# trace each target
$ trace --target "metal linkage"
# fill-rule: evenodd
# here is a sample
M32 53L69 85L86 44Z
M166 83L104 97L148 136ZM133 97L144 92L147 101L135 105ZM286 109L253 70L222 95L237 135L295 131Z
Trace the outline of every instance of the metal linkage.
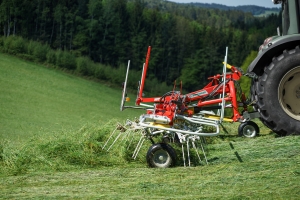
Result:
M176 115L176 118L181 119L182 119L193 124L200 125L205 125L214 127L216 130L216 131L211 133L207 133L196 131L187 130L172 128L174 127L161 126L160 124L156 124L151 122L144 122L145 120L146 119L142 117L144 116L141 116L139 124L141 127L150 128L168 131L174 132L178 132L184 134L196 135L203 136L215 136L219 134L219 121L216 120L204 119L196 117L188 117L181 115Z

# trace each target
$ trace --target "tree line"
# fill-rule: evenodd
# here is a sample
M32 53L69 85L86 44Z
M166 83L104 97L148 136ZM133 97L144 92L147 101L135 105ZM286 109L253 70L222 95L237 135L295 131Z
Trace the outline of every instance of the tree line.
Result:
M199 7L216 9L223 10L239 10L245 12L249 12L256 16L265 14L267 12L279 13L280 12L280 8L272 7L274 8L269 8L258 6L253 5L237 6L228 6L220 4L212 3L211 4L207 3L190 3L193 5ZM250 0L249 3L250 4L251 4Z
M30 41L35 41L47 46L47 51L53 50L70 53L70 58L81 58L88 59L108 69L117 69L126 65L128 60L131 60L131 71L141 72L148 45L152 47L149 69L147 76L150 83L163 83L163 85L172 85L175 79L182 80L185 90L194 90L206 84L208 76L221 72L226 46L229 47L228 62L236 66L240 66L252 50L256 50L266 37L276 34L276 28L280 25L281 17L277 15L272 15L258 19L251 14L235 10L228 11L224 10L201 8L190 5L184 5L158 0L149 1L137 0L2 0L0 6L0 28L3 38L11 36L18 36ZM95 73L93 68L89 73Z

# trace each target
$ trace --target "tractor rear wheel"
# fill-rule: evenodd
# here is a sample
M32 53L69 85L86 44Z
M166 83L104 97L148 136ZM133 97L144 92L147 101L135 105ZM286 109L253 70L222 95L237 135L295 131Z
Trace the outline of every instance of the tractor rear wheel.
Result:
M284 51L281 55L273 59L271 63L264 69L264 73L256 80L252 82L252 100L256 100L256 104L254 108L259 111L261 121L274 132L282 136L294 134L300 134L300 50L298 46L297 48L288 51Z

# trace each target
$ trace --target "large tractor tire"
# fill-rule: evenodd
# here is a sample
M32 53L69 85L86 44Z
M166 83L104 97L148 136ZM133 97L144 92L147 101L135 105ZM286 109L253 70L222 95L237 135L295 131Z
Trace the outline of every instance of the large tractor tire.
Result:
M256 100L256 104L254 108L259 111L261 121L274 132L282 136L296 134L300 135L300 50L298 46L296 48L288 51L284 51L280 56L273 58L272 62L264 69L264 73L252 82L251 92L252 94L252 100Z

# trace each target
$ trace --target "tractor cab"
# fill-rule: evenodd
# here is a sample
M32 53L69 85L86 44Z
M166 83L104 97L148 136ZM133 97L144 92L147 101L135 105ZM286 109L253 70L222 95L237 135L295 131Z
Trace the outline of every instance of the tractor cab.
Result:
M276 4L282 4L282 35L287 35L296 34L300 33L300 18L299 14L300 10L300 1L298 0L273 0L273 3Z

